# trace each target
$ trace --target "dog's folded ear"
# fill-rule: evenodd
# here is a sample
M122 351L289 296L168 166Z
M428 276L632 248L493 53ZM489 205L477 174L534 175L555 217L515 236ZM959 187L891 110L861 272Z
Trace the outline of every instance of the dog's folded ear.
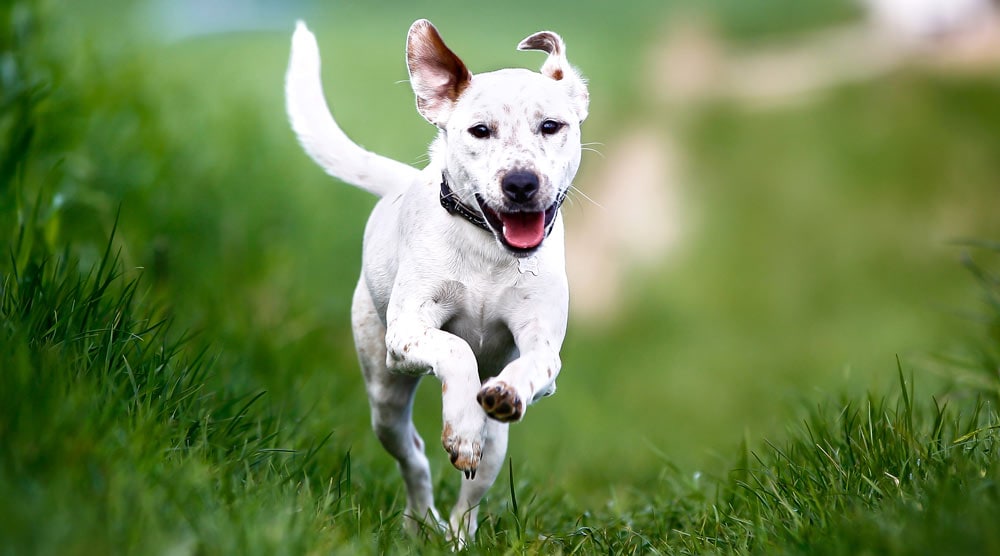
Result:
M570 65L566 56L566 47L564 42L558 34L550 31L541 31L530 36L521 41L518 46L518 50L539 50L548 53L548 57L540 70L541 73L557 81L562 81L569 90L570 97L576 101L578 117L582 121L588 116L589 94L585 81L578 71Z
M444 127L454 104L471 81L472 75L461 60L446 46L436 28L426 18L413 22L408 33L406 48L406 56L411 85L416 96L416 102L419 113L431 123L439 127Z

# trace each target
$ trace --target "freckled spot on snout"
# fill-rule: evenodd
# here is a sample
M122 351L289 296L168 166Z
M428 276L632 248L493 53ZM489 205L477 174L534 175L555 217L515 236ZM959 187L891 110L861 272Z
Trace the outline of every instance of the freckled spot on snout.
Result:
M547 377L550 378L552 377L553 373L552 369L551 368L547 368L546 373L547 371Z
M442 394L443 394L447 393L448 387L447 383L442 383Z
M408 343L403 346L403 353L407 353L409 352L411 348L411 344L409 343Z

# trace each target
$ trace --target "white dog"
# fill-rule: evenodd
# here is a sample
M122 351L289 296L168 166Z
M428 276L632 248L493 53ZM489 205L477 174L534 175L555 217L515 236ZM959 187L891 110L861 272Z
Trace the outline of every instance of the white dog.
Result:
M581 158L580 126L588 111L588 91L582 78L567 62L563 40L553 32L538 32L519 43L519 50L542 50L549 54L539 73L521 69L505 69L473 76L443 41L431 22L420 20L411 25L406 41L406 62L419 113L441 131L431 147L430 164L422 171L361 149L340 130L325 104L320 78L320 60L315 38L301 21L295 30L286 82L287 109L293 128L306 152L331 175L381 197L370 217L364 235L362 275L353 297L352 318L355 341L366 384L374 430L386 450L397 460L406 486L408 523L426 519L443 526L433 502L430 473L423 442L410 419L414 392L422 375L433 374L442 382L443 410L442 443L454 466L465 473L459 498L450 518L450 532L463 541L474 536L478 504L499 473L506 453L508 423L522 419L529 404L554 392L567 320L568 293L564 262L563 227L558 211L577 171Z

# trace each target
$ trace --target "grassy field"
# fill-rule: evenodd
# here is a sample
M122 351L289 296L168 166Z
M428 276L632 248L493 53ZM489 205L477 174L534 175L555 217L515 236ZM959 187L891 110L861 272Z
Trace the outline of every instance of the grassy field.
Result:
M430 17L474 71L542 61L512 47L540 27L558 30L591 83L592 107L583 135L609 154L627 127L647 126L670 134L683 150L683 241L651 265L631 272L617 313L571 320L557 396L539 403L512 433L509 466L485 502L476 553L998 553L995 516L1000 506L997 459L1000 338L1000 208L1000 81L990 75L942 75L907 66L874 81L837 88L810 102L755 111L725 101L668 107L647 93L649 56L674 17L698 6L712 16L725 39L744 47L856 18L851 6L837 2L715 1L704 3L513 3L471 10L456 3L295 4L276 15L249 1L216 21L148 4L15 2L0 7L0 439L0 554L192 553L255 554L443 552L451 549L443 536L430 530L416 543L401 531L402 488L393 464L371 434L347 321L365 217L374 200L323 175L301 152L284 120L281 83L292 21L307 16L321 43L328 97L344 129L368 148L419 165L433 131L414 111L400 46L407 26L416 17ZM442 510L456 495L458 477L434 442L427 443ZM418 401L418 425L428 439L441 427L438 388L426 380ZM587 152L580 180L600 173L607 159ZM566 206L568 221L600 208L582 202Z

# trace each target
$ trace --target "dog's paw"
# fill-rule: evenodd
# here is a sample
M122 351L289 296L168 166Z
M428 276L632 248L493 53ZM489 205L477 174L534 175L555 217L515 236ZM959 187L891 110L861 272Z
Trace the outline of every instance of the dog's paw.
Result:
M449 454L451 462L455 468L464 472L466 479L474 479L483 454L483 431L481 427L479 431L469 431L464 435L459 433L457 428L445 420L442 433L442 445Z
M513 388L501 381L491 382L486 384L478 393L477 400L488 416L502 422L511 422L521 420L525 410L525 403Z

